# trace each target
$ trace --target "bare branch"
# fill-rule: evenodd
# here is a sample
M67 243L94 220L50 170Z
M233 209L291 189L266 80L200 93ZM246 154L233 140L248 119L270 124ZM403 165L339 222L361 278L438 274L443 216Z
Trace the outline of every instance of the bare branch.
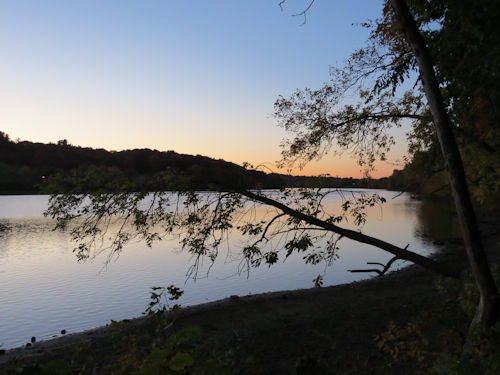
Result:
M382 270L378 269L360 269L348 270L348 272L355 273L360 273L373 272L378 273L380 277L381 276L385 274L389 269L395 261L400 259L402 259L397 256L394 256L388 263L384 265L384 264L377 262L367 262L367 264L372 265L379 265L383 267L383 269ZM408 247L406 245L405 249Z
M302 12L295 14L291 15L294 17L301 16L304 18L302 24L299 25L302 26L306 24L307 20L307 13L312 6L314 4L315 0L311 0L309 4Z
M267 224L260 238L253 243L252 246L256 246L259 243L265 240L267 240L266 235L269 229L276 220L283 216L285 216L285 213L281 213L272 218Z
M315 0L311 0L307 7L302 11L298 13L292 15L293 17L302 16L304 17L304 20L302 24L299 25L302 26L306 23L307 19L306 20L307 14L307 13L312 6L314 4ZM288 0L282 0L278 3L278 7L279 6L281 11L283 11L283 4Z

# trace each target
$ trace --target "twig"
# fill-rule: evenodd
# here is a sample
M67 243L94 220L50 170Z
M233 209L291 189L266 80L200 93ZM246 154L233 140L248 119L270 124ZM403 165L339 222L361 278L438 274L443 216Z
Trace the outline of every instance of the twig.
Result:
M382 270L378 269L362 269L348 270L348 272L357 273L374 272L378 274L380 276L384 275L390 268L395 261L400 259L402 259L397 256L394 256L388 263L384 265L384 264L377 262L367 262L367 264L372 265L379 265L383 267ZM407 249L408 245L404 248Z
M309 4L302 12L295 14L291 15L294 17L301 16L303 16L304 19L301 25L299 26L302 26L306 24L307 20L307 13L310 8L311 8L315 1L316 0L311 0Z
M316 0L311 0L307 7L302 11L298 13L292 15L293 17L302 16L304 17L303 23L299 26L304 26L302 25L306 24L307 18L307 13L310 8L311 8L315 1ZM279 6L281 11L283 11L283 4L288 0L282 0L278 3L278 7Z

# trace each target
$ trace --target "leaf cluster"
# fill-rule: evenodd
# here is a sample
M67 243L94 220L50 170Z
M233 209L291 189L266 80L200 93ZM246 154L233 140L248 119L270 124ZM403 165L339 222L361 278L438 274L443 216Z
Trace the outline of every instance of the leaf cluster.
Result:
M76 244L75 251L78 260L84 261L105 253L107 262L117 258L127 243L134 240L144 240L148 246L165 238L176 240L184 250L192 254L192 261L186 275L195 279L203 272L208 272L218 257L222 245L228 244L232 237L237 238L240 245L232 241L228 256L239 261L238 272L246 272L263 264L270 266L295 254L300 254L306 263L331 265L338 255L338 243L342 237L321 227L308 224L296 216L287 214L235 192L217 193L185 191L179 192L76 194L56 195L51 197L45 214L56 220L56 229L68 230ZM385 203L385 199L378 196L352 192L348 195L344 190L318 189L284 189L280 192L272 191L259 193L293 209L298 213L332 224L352 220L353 224L360 227L365 223L368 208ZM335 208L324 204L326 198L334 194L343 203ZM155 292L150 311L159 306L165 291ZM208 259L208 268L202 264Z

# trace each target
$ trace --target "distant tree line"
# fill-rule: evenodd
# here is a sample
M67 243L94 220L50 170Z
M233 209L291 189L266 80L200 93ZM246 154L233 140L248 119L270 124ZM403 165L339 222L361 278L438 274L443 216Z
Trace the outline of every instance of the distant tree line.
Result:
M410 161L401 169L395 169L391 176L378 179L363 179L322 176L318 177L298 176L264 172L246 168L230 162L210 158L205 156L180 154L173 151L162 152L149 149L137 149L121 151L110 151L85 147L74 146L64 140L49 144L11 140L8 135L0 131L0 194L26 194L76 192L90 192L115 189L136 190L166 189L175 190L191 189L198 190L229 190L245 188L279 189L285 187L371 188L375 188L410 192L421 197L450 197L448 180L441 155L434 143L426 150L419 150L414 152ZM490 200L498 195L498 179L485 180L483 172L481 180L471 181L471 189L478 201ZM466 154L466 161L477 156L478 152ZM494 165L490 158L490 168Z
M189 189L200 190L226 190L255 188L310 187L386 187L375 181L351 178L295 176L264 172L245 168L236 164L199 155L194 156L177 153L173 151L162 152L149 149L137 149L121 151L111 151L71 145L65 140L47 144L24 141L12 141L6 133L0 131L0 194L18 194L80 192L94 192L102 190L127 190L132 191L162 189L177 190Z

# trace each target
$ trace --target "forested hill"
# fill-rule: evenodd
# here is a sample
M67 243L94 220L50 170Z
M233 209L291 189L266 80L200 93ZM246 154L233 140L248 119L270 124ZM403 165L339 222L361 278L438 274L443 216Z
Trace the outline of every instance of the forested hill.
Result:
M173 151L162 152L148 149L139 149L120 151L112 151L74 146L63 140L55 144L47 144L24 141L13 142L5 133L0 132L0 194L52 193L70 191L93 191L112 188L133 190L161 188L175 190L188 188L198 190L207 190L245 188L278 188L286 186L310 186L319 182L316 178L273 174L267 174L260 171L248 170L236 164L222 160L216 160L208 157L179 154ZM321 179L322 186L335 187L351 187L364 185L364 180L335 178Z

